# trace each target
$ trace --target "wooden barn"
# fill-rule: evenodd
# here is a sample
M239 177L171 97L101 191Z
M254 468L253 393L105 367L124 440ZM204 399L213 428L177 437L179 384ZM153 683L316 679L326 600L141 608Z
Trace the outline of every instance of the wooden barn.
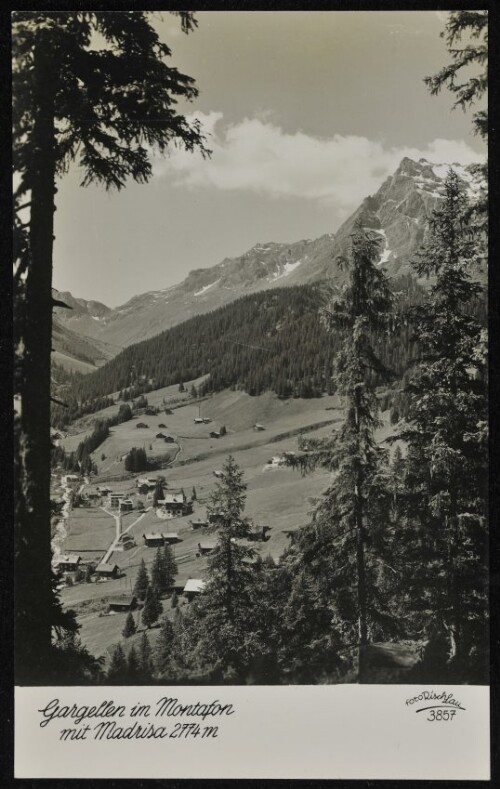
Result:
M135 546L135 540L133 536L128 533L123 533L120 537L116 544L115 550L120 551L125 551L129 550Z
M192 529L195 530L202 528L206 528L210 525L209 524L207 520L192 520L191 523Z
M101 562L96 568L95 572L99 577L108 578L114 578L118 577L119 571L118 565L114 564L114 565L107 563Z
M164 539L165 535L162 533L148 533L143 535L144 542L147 547L160 547L164 545Z
M262 542L266 542L271 538L266 534L271 530L269 526L264 526L261 528L256 528L250 532L248 536L248 540L253 541Z
M69 572L77 570L81 561L80 555L74 554L61 554L54 559L54 564L57 569L62 572Z
M213 512L208 515L208 520L210 525L217 525L221 523L223 518L223 516L221 513Z
M136 480L136 484L139 489L143 487L153 490L156 486L157 478L152 478L140 477Z
M136 605L136 597L133 595L112 597L108 601L108 613L118 613L131 611L135 609Z
M174 532L170 532L172 533L166 533L163 535L164 541L164 543L169 544L174 544L181 541L180 537L179 537L178 533Z
M213 541L206 541L198 543L198 556L202 556L209 555L215 548L217 543L214 539Z
M184 594L184 590L186 581L177 579L169 585L167 592L171 595L174 591L178 595Z
M191 600L198 595L204 590L205 586L205 582L200 579L188 579L184 587L183 592L187 599Z

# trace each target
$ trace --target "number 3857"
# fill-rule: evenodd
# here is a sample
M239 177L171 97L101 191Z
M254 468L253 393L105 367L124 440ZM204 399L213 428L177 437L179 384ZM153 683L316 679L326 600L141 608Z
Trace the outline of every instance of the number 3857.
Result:
M448 721L453 719L456 714L456 710L431 709L427 718L428 721Z

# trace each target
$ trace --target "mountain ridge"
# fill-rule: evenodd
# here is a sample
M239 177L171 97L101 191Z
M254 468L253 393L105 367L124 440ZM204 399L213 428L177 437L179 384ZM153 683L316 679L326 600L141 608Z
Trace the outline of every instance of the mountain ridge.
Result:
M160 290L148 291L133 297L113 310L100 302L75 298L66 292L56 292L62 301L70 302L75 312L58 308L54 311L60 323L85 337L103 341L117 352L122 348L149 338L192 317L210 312L245 295L284 286L307 284L330 278L342 278L342 274L335 259L345 253L356 221L380 236L380 263L391 277L408 274L410 270L410 260L424 239L430 214L443 195L447 166L433 164L422 158L417 162L405 156L394 173L386 178L374 195L367 196L353 214L333 233L327 233L315 239L303 239L292 243L272 242L258 243L239 256L224 259L213 267L192 269L183 281ZM465 166L454 164L453 168L471 199L479 194L481 185L474 174L474 165Z

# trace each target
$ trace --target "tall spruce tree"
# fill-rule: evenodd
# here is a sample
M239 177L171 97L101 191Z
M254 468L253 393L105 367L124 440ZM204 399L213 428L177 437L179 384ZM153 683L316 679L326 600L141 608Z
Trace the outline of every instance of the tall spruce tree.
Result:
M140 662L134 645L132 645L128 653L127 659L126 676L126 680L127 684L137 684L142 679L142 675L140 666Z
M135 634L136 630L136 626L135 622L134 617L131 611L129 611L126 619L124 627L122 631L122 635L124 638L128 638Z
M178 570L177 565L172 546L166 543L163 548L161 560L163 579L163 589L165 593L171 588L175 580Z
M278 656L281 673L290 683L313 684L322 681L331 681L342 664L341 643L338 629L332 626L332 612L328 602L328 596L323 593L318 582L300 563L285 560L284 565L289 574L286 598L279 612L279 637Z
M177 571L177 566L171 545L166 544L162 547L159 547L156 552L154 561L151 570L151 583L156 592L157 596L161 597L165 595L173 585Z
M164 584L163 573L162 558L163 551L161 547L158 547L156 551L151 570L151 584L155 591L158 597L161 597L164 592Z
M406 560L413 563L407 591L413 604L418 601L418 611L412 610L416 623L428 637L431 631L448 644L446 664L458 679L462 671L470 677L475 665L484 669L486 659L487 611L487 400L485 376L484 332L474 315L474 301L481 296L482 286L470 276L484 259L484 242L481 231L469 223L468 200L455 173L450 169L446 182L445 198L434 212L428 240L414 264L417 274L432 276L429 301L414 310L415 331L418 336L421 356L407 387L408 419L399 436L408 443L405 482L407 491Z
M155 663L156 669L159 675L164 678L172 678L174 671L173 657L174 637L174 628L171 621L166 616L162 623L155 649Z
M156 590L151 584L147 589L145 597L144 604L142 611L142 621L148 629L157 621L162 612L163 608L161 603L158 598Z
M250 535L250 523L243 515L246 497L246 486L243 481L243 473L231 455L223 465L223 476L212 493L207 508L208 513L217 515L218 531L218 541L208 563L207 583L203 593L193 605L193 616L190 620L196 631L197 653L205 667L214 669L224 676L230 676L239 681L243 681L252 658L253 630L254 630L252 601L254 578L252 562L256 552L240 542Z
M144 631L139 643L138 654L138 658L141 675L145 684L152 679L154 671L152 656L152 651L146 630Z
M292 465L300 465L305 473L321 466L334 473L331 484L314 512L313 523L297 536L297 548L302 556L304 569L318 578L321 593L332 609L334 625L348 644L357 643L359 682L366 681L365 660L367 645L372 637L391 621L387 613L387 601L384 591L383 567L384 529L387 525L388 494L384 480L385 452L376 444L374 432L379 423L377 416L378 406L373 384L373 370L380 376L389 374L375 353L372 343L372 330L387 326L393 300L384 271L377 265L380 254L379 240L358 225L354 231L347 259L341 262L347 273L347 281L341 291L334 291L323 311L323 318L330 333L340 333L343 339L334 364L334 378L337 392L344 402L344 420L339 429L326 439L301 442L303 453L291 460Z
M18 404L16 424L16 578L21 579L16 592L16 664L20 681L41 681L50 661L52 593L50 575L50 384L52 325L52 263L56 178L63 175L73 161L81 165L83 186L93 182L120 189L129 178L146 183L152 174L149 151L152 147L164 152L172 142L206 154L199 125L189 122L175 107L179 99L191 100L198 94L192 79L166 63L171 50L161 42L146 12L53 12L17 11L13 19L13 82L14 168L16 176L14 199L15 220L14 243L15 266L16 370L15 381ZM173 12L179 14L185 33L196 25L192 13Z
M125 683L127 679L127 661L121 644L118 644L115 648L112 655L110 665L107 674L107 680L112 683L120 685Z
M148 571L144 559L141 559L141 561L137 575L134 588L134 595L140 600L144 601L145 599L148 587L149 587L150 581Z

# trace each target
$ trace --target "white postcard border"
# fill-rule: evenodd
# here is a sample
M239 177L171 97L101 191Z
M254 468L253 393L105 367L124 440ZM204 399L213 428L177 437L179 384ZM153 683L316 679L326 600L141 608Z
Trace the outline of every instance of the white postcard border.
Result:
M436 685L387 685L183 687L164 686L146 687L17 687L15 693L15 778L220 778L489 780L490 774L490 736L489 687L479 686L446 686ZM55 718L52 713L73 707L96 708L95 714L76 723L74 717ZM156 732L161 728L161 738L136 739L136 732L151 732L151 724ZM150 706L149 716L129 714L138 703ZM85 739L70 739L76 735L60 733L67 729L82 731L88 725ZM127 708L120 716L102 704L106 701ZM157 706L160 698L177 699L177 703L164 704ZM215 737L209 727L218 727Z

